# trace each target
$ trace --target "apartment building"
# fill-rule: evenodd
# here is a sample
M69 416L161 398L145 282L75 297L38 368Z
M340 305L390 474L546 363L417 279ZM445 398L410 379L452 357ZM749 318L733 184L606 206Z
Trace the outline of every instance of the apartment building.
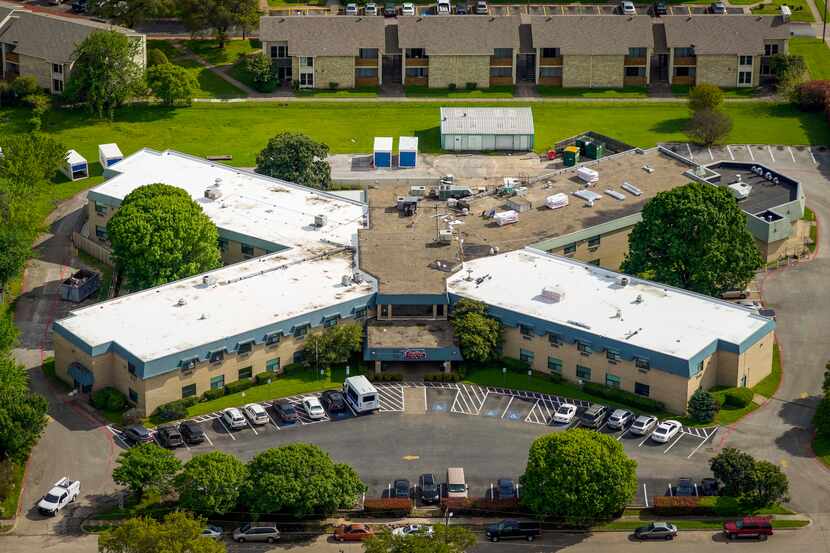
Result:
M277 68L277 75L280 80L289 80L299 83L299 88L354 88L380 85L382 81L381 56L385 48L386 35L384 19L379 17L323 16L306 17L302 16L281 17L267 16L260 19L260 36L264 55L269 56Z
M781 16L735 16L717 17L668 16L659 18L665 32L665 49L660 52L660 63L668 64L669 82L674 85L694 85L700 83L709 83L724 88L754 87L773 77L769 62L770 56L787 52L790 33L789 26Z
M135 61L143 68L146 64L146 40L144 36L131 30L87 19L64 17L48 13L28 11L18 6L0 5L0 77L9 81L19 76L33 76L42 88L53 94L62 93L71 75L74 62L73 55L78 45L92 33L98 31L119 31L141 44Z
M537 63L536 83L544 86L617 88L627 86L646 86L649 82L649 68L654 45L651 17L647 16L587 16L531 17L530 24Z

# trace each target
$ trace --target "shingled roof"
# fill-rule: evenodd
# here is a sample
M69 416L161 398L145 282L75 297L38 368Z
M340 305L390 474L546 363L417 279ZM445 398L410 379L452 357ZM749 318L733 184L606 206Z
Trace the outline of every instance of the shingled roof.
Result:
M385 47L385 25L383 17L319 16L267 16L260 19L260 39L265 42L287 42L289 55L294 56L357 56L359 48L376 48L382 52Z
M114 30L130 35L139 35L133 31L120 27L78 18L66 18L50 14L34 13L20 9L14 13L7 23L0 31L0 42L15 45L14 53L42 59L55 63L69 63L78 45L91 34L96 31Z
M494 48L512 48L517 51L519 47L519 32L520 18L515 16L503 16L497 17L481 16L445 17L430 16L426 17L400 17L397 22L400 48L404 49L411 48L425 48L428 55L492 55Z
M562 55L627 55L630 47L653 47L652 19L648 16L632 16L611 15L607 16L535 16L530 18L534 48L560 48Z
M777 40L790 38L789 25L779 16L730 16L665 16L661 18L665 25L668 48L685 47L694 47L696 55L744 55L764 53L764 40Z

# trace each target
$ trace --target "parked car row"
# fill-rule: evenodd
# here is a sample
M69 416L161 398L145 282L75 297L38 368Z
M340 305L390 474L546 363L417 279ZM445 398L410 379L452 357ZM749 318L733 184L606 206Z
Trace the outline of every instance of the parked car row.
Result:
M381 9L377 3L370 2L361 8L355 3L348 3L345 8L344 13L349 16L356 16L360 15L371 16L383 15L385 17L395 17L399 15L406 16L416 16L416 8L414 3L408 2L403 3L399 9L397 5L393 3L385 3ZM468 8L466 4L458 3L453 6L450 0L438 0L432 11L438 15L449 15L453 14L460 15L472 14L481 15L488 15L490 11L486 0L478 0L475 4Z
M651 432L651 439L659 443L666 443L680 432L683 424L675 420L666 420L658 423L658 419L650 415L644 415L636 416L633 412L623 409L612 410L604 405L592 404L579 416L578 422L582 427L598 429L605 425L614 430L622 430L627 429L632 435L645 435ZM553 424L570 424L575 420L578 410L575 404L563 403L556 410L553 415Z
M720 491L720 486L716 479L712 478L703 478L699 484L689 477L682 477L678 479L677 484L669 484L669 494L673 496L718 496Z
M736 520L724 521L723 526L723 532L729 540L740 538L756 538L765 541L773 532L771 521L769 517L743 517ZM633 534L636 539L643 540L652 539L673 540L678 534L677 527L669 522L659 522L655 521L636 529Z

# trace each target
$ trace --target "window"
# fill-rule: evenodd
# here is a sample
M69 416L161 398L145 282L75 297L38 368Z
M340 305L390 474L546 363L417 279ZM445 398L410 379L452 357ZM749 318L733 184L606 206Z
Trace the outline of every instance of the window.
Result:
M694 48L689 47L687 48L674 48L674 57L677 58L693 57L695 55Z
M102 216L106 214L108 210L108 206L100 202L96 201L95 202L95 210L97 214Z
M311 57L300 57L299 60L300 67L311 68L313 67L313 58Z
M641 47L630 47L628 55L629 57L638 58L645 58L647 55L647 48Z
M562 67L540 67L540 77L562 77Z
M223 238L219 238L218 241L218 246L221 252L227 252L228 248L228 240Z
M562 373L563 364L561 360L553 357L548 357L547 364L548 368L553 372L558 373Z
M579 352L583 355L587 356L592 354L592 350L591 345L585 342L577 341L577 348Z
M696 371L699 373L703 371L704 369L704 360L702 360L698 362L696 366Z
M512 77L512 67L490 67L490 77Z
M133 404L138 403L139 399L139 395L136 391L131 388L128 388L128 395L130 402L135 403Z
M193 370L198 363L199 359L195 357L187 359L183 359L180 363L181 370Z
M532 366L534 359L534 352L524 349L520 349L520 360Z
M695 77L695 67L675 67L675 76L680 77Z
M52 64L52 70L53 74L62 75L63 73L63 66L60 64Z
M224 350L217 350L210 353L209 358L210 363L221 363L224 359Z
M600 266L600 259L593 259L595 260L588 261L588 265L596 266Z
M252 366L247 366L249 367L240 368L238 372L238 379L244 379L251 378L252 376Z
M356 68L356 76L359 78L375 78L378 76L378 72L377 68Z
M739 56L739 65L746 66L751 66L753 63L753 56L749 55L743 55Z
M624 77L641 77L645 76L645 68L637 66L631 67L633 66L628 66L624 68Z
M270 48L270 54L272 58L284 58L288 57L287 45L272 45Z
M361 307L363 308L358 308L354 310L354 315L356 319L361 319L366 318L367 314L367 308L365 307Z
M548 336L550 345L554 347L560 347L563 343L563 341L561 335L554 333L549 333Z
M181 395L182 399L190 397L195 396L197 392L197 388L196 383L185 386L183 386L181 390Z
M98 225L96 225L95 229L96 237L101 240L107 240L108 238L107 232L105 227Z
M224 387L224 375L218 375L210 378L210 388L213 390L220 389Z
M266 346L273 346L279 344L281 339L281 332L275 332L267 335L265 339Z
M542 48L542 52L541 56L544 58L555 58L561 56L561 52L559 48Z
M237 354L241 356L246 355L251 353L253 349L254 343L253 341L248 341L239 344L237 350Z
M494 58L505 59L512 59L513 53L512 48L495 48L493 56Z
M777 44L765 44L764 47L766 56L770 56L775 55L779 53L779 45Z
M614 364L618 363L621 359L620 353L616 350L608 349L606 352L606 356L609 362L610 363Z
M752 71L738 71L738 84L743 85L751 85L752 81Z
M53 79L53 91L56 92L63 92L64 86L63 81L58 79Z
M595 236L588 239L587 244L588 248L598 248L600 245L601 240L601 236Z
M635 366L639 369L645 371L650 370L650 362L648 359L644 358L635 358Z
M294 328L293 332L293 336L298 339L303 339L307 335L310 325L305 323L304 325L300 325Z
M533 334L533 329L532 327L527 325L519 324L519 329L521 334L523 338L527 339L531 339Z
M618 376L608 373L606 375L605 385L610 388L620 389L621 381Z
M313 77L313 73L300 73L300 85L307 87L313 87L314 81Z
M294 352L293 357L293 362L296 363L301 363L303 362L305 357L304 352L303 350L298 350Z
M362 59L378 59L378 49L374 48L360 48L359 50L358 57Z
M575 253L577 248L577 244L576 243L573 243L565 245L564 250L564 255L571 255Z
M250 245L245 244L241 244L241 251L243 255L252 256L254 255L254 247Z
M135 365L132 363L128 362L127 365L128 371L130 375L136 376L136 374L137 374Z
M578 379L590 381L591 377L591 369L588 367L577 365L576 368L576 375Z
M334 315L336 316L327 317L324 319L323 324L324 328L330 328L335 326L339 323L338 322L340 316L338 315Z
M428 69L425 67L417 67L413 68L406 68L406 77L414 77L423 78L428 76Z
M274 373L279 372L280 368L280 358L276 357L266 361L266 371Z
M635 394L646 397L649 397L650 391L650 386L648 385L637 382L635 382L634 391Z

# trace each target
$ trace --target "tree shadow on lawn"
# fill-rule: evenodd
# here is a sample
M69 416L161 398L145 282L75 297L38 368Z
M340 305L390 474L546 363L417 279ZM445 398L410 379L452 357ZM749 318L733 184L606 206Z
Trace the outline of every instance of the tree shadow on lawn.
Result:
M419 151L425 153L432 153L441 151L440 127L436 126L430 128L414 131L414 135L419 139L418 146Z
M664 119L651 126L649 130L654 133L667 134L682 133L687 127L689 120L688 118L674 118L670 119Z

